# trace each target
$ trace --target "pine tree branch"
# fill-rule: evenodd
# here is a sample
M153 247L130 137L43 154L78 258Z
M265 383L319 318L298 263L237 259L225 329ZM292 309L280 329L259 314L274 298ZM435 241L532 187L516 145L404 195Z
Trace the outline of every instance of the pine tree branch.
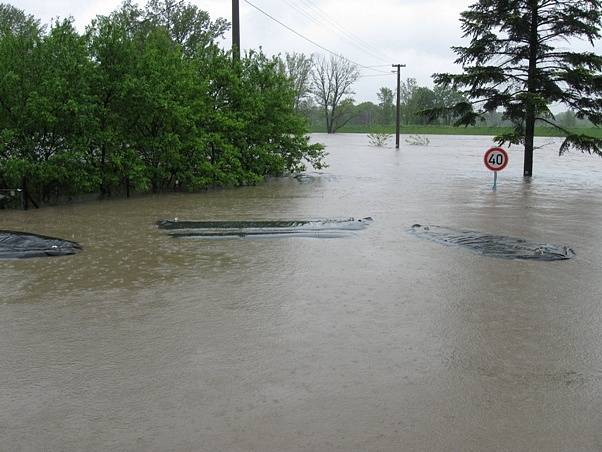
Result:
M547 124L556 128L561 131L567 135L569 135L572 133L569 130L553 122L541 117L536 117L536 120L543 122Z

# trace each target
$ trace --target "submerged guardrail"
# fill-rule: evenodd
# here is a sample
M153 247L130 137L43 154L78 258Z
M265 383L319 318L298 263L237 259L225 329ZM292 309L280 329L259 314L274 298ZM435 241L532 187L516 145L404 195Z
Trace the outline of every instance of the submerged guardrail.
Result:
M350 236L356 231L364 229L374 220L370 217L360 218L361 219L349 218L321 219L309 220L292 220L210 221L172 220L160 220L157 224L159 228L169 231L168 235L178 238L261 238L294 237L331 238Z

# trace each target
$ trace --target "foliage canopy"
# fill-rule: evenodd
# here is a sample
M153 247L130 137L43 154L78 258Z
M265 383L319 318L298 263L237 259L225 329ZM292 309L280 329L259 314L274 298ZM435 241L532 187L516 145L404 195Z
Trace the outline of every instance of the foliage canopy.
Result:
M224 20L211 21L207 13L194 6L171 0L152 0L144 9L128 1L110 15L96 17L81 36L69 20L56 21L46 31L35 19L9 6L0 5L0 188L26 187L34 197L46 201L55 196L100 192L106 195L135 191L196 190L212 186L236 186L256 183L269 176L302 170L307 161L319 168L323 163L324 152L322 146L308 143L305 120L294 111L295 91L292 81L281 72L278 60L253 51L236 63L215 43L229 26Z

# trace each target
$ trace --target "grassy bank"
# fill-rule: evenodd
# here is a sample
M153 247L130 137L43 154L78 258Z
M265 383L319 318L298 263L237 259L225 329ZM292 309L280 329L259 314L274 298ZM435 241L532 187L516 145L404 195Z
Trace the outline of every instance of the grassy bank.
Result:
M462 135L474 135L495 136L512 130L506 127L459 127L436 125L403 125L400 130L401 134ZM369 126L348 125L338 130L338 133L386 133L395 134L395 126ZM536 136L547 137L563 136L557 129L546 127L536 128ZM593 128L586 128L572 129L577 133L582 133L594 137L602 138L602 128ZM326 130L322 127L313 127L310 132L317 133L324 133Z

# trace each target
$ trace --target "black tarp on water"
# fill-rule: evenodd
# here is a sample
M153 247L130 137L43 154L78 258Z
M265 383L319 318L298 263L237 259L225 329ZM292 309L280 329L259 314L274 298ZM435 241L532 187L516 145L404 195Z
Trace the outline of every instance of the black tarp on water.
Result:
M482 255L499 258L550 261L571 259L576 256L574 252L569 246L531 242L524 239L490 234L467 230L458 230L437 226L428 226L416 224L411 227L411 232L421 238L428 239L437 243L448 245L456 245L465 247Z
M0 230L0 259L20 259L38 257L50 257L72 255L82 250L80 245L74 242L64 240L56 238L21 232L9 231Z
M182 238L258 238L294 237L331 238L350 236L356 231L366 228L372 222L372 218L367 217L362 219L348 218L313 220L226 221L198 221L162 220L158 222L158 227L169 231L170 236Z

